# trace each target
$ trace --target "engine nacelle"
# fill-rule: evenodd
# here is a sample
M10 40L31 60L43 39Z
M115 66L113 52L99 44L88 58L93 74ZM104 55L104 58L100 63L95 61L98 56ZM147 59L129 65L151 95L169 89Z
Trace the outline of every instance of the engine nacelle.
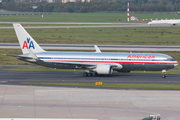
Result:
M98 64L96 68L97 69L92 70L98 73L96 74L112 74L113 72L112 66L110 65L108 65Z

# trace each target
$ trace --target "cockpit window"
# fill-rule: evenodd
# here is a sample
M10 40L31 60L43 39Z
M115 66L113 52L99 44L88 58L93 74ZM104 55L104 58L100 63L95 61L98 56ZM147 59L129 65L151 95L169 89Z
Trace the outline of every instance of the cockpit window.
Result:
M171 61L171 58L167 58L167 61Z
M167 58L167 61L176 61L172 58Z

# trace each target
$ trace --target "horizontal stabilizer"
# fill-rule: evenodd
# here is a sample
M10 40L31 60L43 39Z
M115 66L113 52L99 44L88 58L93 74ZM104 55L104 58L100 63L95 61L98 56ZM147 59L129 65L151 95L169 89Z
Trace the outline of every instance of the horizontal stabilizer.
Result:
M21 58L27 59L31 59L33 58L21 56L15 55L3 54L3 55L15 57L18 58L16 57Z

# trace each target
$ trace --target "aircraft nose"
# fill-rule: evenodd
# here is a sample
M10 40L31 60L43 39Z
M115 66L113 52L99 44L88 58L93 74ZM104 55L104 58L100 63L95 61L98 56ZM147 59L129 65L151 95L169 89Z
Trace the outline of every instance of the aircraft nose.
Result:
M178 61L175 65L174 63L174 67L178 66Z

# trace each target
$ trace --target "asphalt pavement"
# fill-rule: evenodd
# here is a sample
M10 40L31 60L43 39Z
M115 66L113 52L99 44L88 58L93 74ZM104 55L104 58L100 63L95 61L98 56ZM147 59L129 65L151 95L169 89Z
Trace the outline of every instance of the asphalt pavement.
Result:
M10 24L16 23L25 24L57 24L57 26L24 26L24 28L34 28L32 29L39 28L96 28L111 27L160 27L167 26L172 27L172 25L168 24L163 24L149 25L146 23L124 23L116 22L112 23L98 22L100 23L96 22L0 22L0 23L7 24L7 23ZM11 26L7 27L0 27L0 29L13 29L13 27L9 27ZM58 26L58 24L70 24L67 26ZM71 24L77 24L77 26L71 26ZM178 23L176 26L180 26ZM87 24L89 25L86 25Z
M120 50L124 51L122 50L131 51L180 51L180 46L156 46L148 45L150 46L146 45L98 45L98 47L102 50ZM94 45L87 45L71 44L38 44L44 49L55 49L64 50L62 49L67 50L95 50ZM0 43L0 48L11 49L20 49L20 45L19 44L11 43Z
M83 73L79 72L49 72L29 71L8 71L4 70L7 69L15 67L28 67L25 65L21 66L17 65L3 65L3 69L0 69L0 76L1 76L0 80L0 84L13 85L22 85L19 83L24 82L42 82L61 83L93 83L97 82L110 83L140 83L159 84L180 84L180 79L179 81L180 75L168 75L168 72L166 78L162 78L160 74L142 74L122 73L113 73L113 75L107 75L88 77L83 77ZM32 66L30 65L29 65L27 66Z

